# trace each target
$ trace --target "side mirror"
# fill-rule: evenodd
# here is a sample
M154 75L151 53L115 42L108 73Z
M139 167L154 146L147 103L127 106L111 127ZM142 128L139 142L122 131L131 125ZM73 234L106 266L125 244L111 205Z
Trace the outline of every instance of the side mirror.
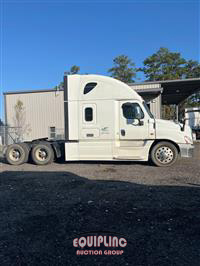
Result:
M131 124L135 126L143 126L144 124L144 122L137 118L133 118L135 119L130 119L128 124Z
M135 115L135 119L139 120L138 121L138 125L140 126L144 125L144 122L140 120L143 119L143 116L141 112L137 112Z
M144 122L139 119L138 118L139 124L139 126L143 126L144 124Z
M139 111L139 114L138 112L136 113L134 118L140 120L144 117L142 115Z

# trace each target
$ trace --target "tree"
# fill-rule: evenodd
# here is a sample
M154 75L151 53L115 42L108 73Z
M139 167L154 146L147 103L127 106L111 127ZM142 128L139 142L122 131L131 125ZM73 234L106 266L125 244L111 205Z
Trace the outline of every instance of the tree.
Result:
M69 71L65 72L67 75L72 75L76 74L80 71L80 67L75 65L73 65L70 69ZM54 87L54 89L63 88L64 86L64 82L60 82L59 85Z
M75 65L74 65L69 69L71 70L66 73L69 75L77 74L80 70L80 67Z
M126 83L129 83L134 82L133 78L136 77L136 72L135 65L132 61L132 60L127 57L129 56L121 55L113 59L114 66L108 70L108 73L111 73L111 76Z
M200 63L199 65L198 61L190 60L188 60L185 65L184 68L184 78L200 78ZM197 92L192 95L186 100L182 103L184 109L185 106L186 107L200 106L200 92Z
M170 52L169 49L161 47L157 52L145 59L143 63L145 67L141 68L138 68L138 71L143 71L148 81L149 81L170 80L183 78L182 77L184 73L184 65L187 61L183 58L182 58L180 53L176 52Z
M17 136L17 141L22 141L24 136L24 134L29 134L31 130L30 127L30 125L26 124L26 115L25 108L22 101L18 99L16 105L14 107L15 112L15 116L13 120L14 120L14 127L16 127L16 131L15 132Z
M198 61L190 60L188 60L185 65L183 71L184 69L184 77L187 78L200 78L200 63L199 65Z
M192 78L196 78L200 77L200 66L197 61L189 60L188 61L183 58L180 53L176 52L171 52L169 49L161 47L158 51L144 60L144 68L138 68L138 71L143 71L148 81L171 80L175 79ZM195 106L200 104L200 93L195 93L187 99L179 104L179 110L180 114L184 114L184 108L186 107ZM174 106L168 106L164 105L163 108L163 117L168 118L172 118L174 115Z

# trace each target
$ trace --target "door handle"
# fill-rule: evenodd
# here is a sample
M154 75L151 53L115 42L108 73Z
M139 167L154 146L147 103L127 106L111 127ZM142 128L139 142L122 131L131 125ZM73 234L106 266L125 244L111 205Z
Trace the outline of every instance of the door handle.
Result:
M121 135L124 136L125 136L125 130L123 129L121 129Z

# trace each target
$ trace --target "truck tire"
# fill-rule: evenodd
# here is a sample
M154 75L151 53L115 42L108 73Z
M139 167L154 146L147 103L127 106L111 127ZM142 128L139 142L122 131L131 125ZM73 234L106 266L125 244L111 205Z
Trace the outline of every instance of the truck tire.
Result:
M38 165L44 165L52 163L54 159L54 152L50 144L48 143L41 143L34 145L31 152L31 156L34 163Z
M174 144L171 143L166 141L165 143L164 141L156 144L152 149L150 153L150 155L151 159L156 166L166 167L167 166L171 166L177 161L178 155L178 151Z
M29 148L27 144L25 143L19 143L17 144L13 144L9 145L6 151L6 160L9 164L14 165L20 165L27 162L29 157Z

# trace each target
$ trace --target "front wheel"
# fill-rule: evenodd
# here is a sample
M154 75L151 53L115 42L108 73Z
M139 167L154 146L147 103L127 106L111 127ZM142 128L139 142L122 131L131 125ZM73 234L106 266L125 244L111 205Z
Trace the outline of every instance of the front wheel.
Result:
M150 155L151 159L156 166L170 166L174 164L177 160L178 156L178 151L174 144L173 144L169 142L158 142L152 149Z

